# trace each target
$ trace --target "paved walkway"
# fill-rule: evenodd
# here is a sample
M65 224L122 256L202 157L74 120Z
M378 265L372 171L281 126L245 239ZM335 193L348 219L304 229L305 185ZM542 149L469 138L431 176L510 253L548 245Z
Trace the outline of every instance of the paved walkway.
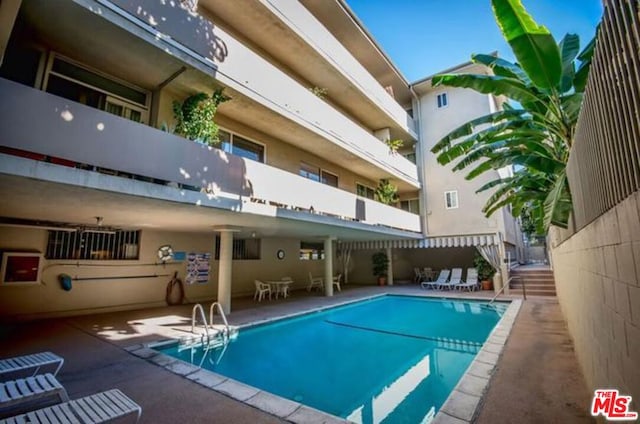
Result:
M0 326L0 357L10 356L49 349L66 358L65 364L59 376L72 398L118 387L143 407L142 423L210 422L233 423L279 423L280 419L198 385L126 352L123 347L169 337L178 337L190 331L191 305L94 315L65 319L49 320L31 323ZM586 420L588 396L572 350L572 346L555 300L531 298L525 302L488 393L479 422L579 422ZM325 306L385 292L381 287L348 287L331 299L298 291L289 299L257 304L250 299L233 299L234 311L230 316L230 322L235 325L271 318L321 306ZM410 294L425 293L414 286L387 287L389 292ZM490 297L492 293L480 293L481 297ZM459 296L448 292L447 296ZM540 411L546 407L546 415Z
M589 414L591 399L591 395L587 390L584 378L578 364L570 337L557 300L543 297L529 297L522 306L487 392L477 423L586 423L595 422Z

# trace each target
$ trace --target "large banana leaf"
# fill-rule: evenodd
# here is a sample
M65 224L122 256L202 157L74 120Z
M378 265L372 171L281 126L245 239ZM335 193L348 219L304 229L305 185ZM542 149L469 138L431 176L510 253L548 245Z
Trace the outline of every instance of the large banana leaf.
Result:
M596 45L596 37L594 37L583 50L578 56L577 59L581 61L581 63L577 71L576 71L573 84L576 92L584 92L586 85L589 72L592 60Z
M572 88L575 75L575 68L574 61L579 52L579 36L575 34L566 34L559 44L559 48L561 53L562 65L562 74L560 84L560 92L564 93Z
M436 143L436 145L430 150L434 153L437 153L441 150L450 146L451 142L462 137L472 134L479 125L494 124L513 118L521 117L526 111L518 109L518 110L512 109L514 110L508 110L500 111L471 120L452 131Z
M497 56L484 54L474 54L471 58L472 62L482 64L493 70L496 75L517 79L526 85L530 85L531 81L527 74L523 71L521 67Z
M507 205L511 206L513 214L517 216L526 209L540 230L548 230L549 225L566 226L571 209L571 199L566 173L566 165L580 109L595 44L594 39L579 53L579 37L569 33L557 44L547 29L537 24L525 10L520 0L491 0L497 23L516 56L517 64L491 55L473 55L472 61L492 69L494 75L443 75L432 78L434 85L440 84L454 87L469 88L481 93L507 97L515 102L502 105L504 110L474 119L457 128L438 141L431 151L438 155L438 161L443 164L455 163L453 171L468 169L465 179L472 179L486 172L492 172L511 165L516 171L513 177L496 179L482 186L478 191L494 190L482 210L488 215Z
M520 0L491 0L495 18L504 37L511 47L518 62L537 87L549 90L556 87L559 83L562 73L562 64L559 49L553 37L546 27L537 24L525 9Z
M521 103L534 103L542 101L532 90L519 80L500 76L494 76L471 74L444 74L433 77L432 82L434 86L441 84L454 87L469 88L484 94L503 95Z
M566 176L566 172L556 174L556 179L544 202L544 228L548 228L552 224L563 228L567 228L570 214L572 210L572 206L568 183Z

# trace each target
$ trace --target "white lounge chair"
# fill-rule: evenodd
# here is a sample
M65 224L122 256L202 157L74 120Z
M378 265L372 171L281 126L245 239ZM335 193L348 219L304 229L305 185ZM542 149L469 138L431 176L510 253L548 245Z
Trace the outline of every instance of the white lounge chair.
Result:
M35 375L51 369L55 377L65 362L63 358L51 352L41 352L38 353L10 358L0 360L0 381L3 381Z
M21 379L7 381L0 384L0 418L15 415L29 411L39 406L46 406L69 401L67 393L63 386L60 384L54 375L47 373L48 374L38 375Z
M421 287L425 289L427 288L431 288L433 289L437 288L442 284L446 283L447 279L449 278L450 270L445 269L440 271L440 273L436 281L425 281L421 283Z
M259 280L254 280L255 288L256 290L254 294L254 300L262 301L263 298L268 294L269 296L269 300L271 300L271 293L272 295L271 287L270 285Z
M310 283L307 287L307 291L309 292L313 289L318 287L321 291L324 287L323 281L322 277L313 277L311 273L309 273L309 279Z
M441 290L445 288L450 289L454 288L458 285L460 284L461 280L462 272L462 268L453 268L451 272L451 277L449 281L447 282L442 283L438 286Z
M28 423L32 424L41 423L59 424L74 423L84 424L95 423L104 423L116 421L120 422L125 419L130 417L132 422L138 422L142 411L141 407L117 389L113 389L81 398L16 416L0 421L0 424L9 424Z
M478 287L478 276L476 268L467 268L467 277L465 282L462 282L455 287L461 290L466 289L470 291L475 291Z

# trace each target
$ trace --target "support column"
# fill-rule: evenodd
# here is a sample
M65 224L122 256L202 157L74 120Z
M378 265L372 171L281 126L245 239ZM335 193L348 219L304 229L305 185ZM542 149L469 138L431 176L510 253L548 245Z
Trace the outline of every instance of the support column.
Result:
M233 230L220 230L220 243L218 279L218 295L217 299L226 315L231 312L231 294L232 272L233 238Z
M325 296L329 297L333 296L333 237L327 237L324 241L324 255L325 261L324 274L324 278Z
M393 261L392 250L389 246L386 249L386 254L389 261L388 263L387 280L387 284L391 286L394 285L393 268Z
M3 60L8 44L22 1L23 0L2 0L0 3L0 65L2 65Z

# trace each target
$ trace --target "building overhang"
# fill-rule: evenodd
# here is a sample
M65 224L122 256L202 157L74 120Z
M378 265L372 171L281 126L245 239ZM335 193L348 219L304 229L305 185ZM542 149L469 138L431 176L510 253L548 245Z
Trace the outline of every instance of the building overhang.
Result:
M392 248L401 249L417 249L440 248L459 248L483 246L499 246L501 242L500 233L485 233L483 234L457 235L445 236L436 236L418 239L400 240L382 240L352 241L343 243L346 247L350 247L355 250L368 250Z

